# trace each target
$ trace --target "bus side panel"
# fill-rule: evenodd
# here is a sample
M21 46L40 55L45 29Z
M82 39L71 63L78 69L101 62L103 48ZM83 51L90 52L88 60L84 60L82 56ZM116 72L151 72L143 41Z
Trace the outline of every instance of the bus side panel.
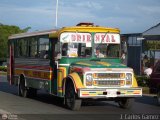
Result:
M58 89L57 87L58 91L58 96L61 96L59 97L63 96L63 79L66 77L67 71L66 67L59 67L58 70L58 81L57 85Z
M20 58L16 58L15 61L15 73L14 77L16 81L20 75L23 75L26 81L27 88L28 87L39 89L44 89L48 91L50 91L51 78L52 72L50 69L49 62L49 60L34 59Z
M9 49L9 59L7 60L8 64L7 75L8 83L9 81L10 85L14 84L14 44L10 42Z

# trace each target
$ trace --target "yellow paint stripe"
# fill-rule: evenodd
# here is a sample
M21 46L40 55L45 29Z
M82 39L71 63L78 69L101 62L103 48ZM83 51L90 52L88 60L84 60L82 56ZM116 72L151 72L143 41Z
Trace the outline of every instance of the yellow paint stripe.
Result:
M77 73L73 73L69 75L69 77L70 75L73 80L77 89L80 88L84 88L84 85L83 85L79 76Z
M46 79L51 80L51 76L50 78L51 74L51 72L45 72L39 71L25 70L17 70L19 69L15 70L15 75L18 75L23 74L27 77L31 77L35 78Z
M87 63L77 62L76 64L84 65L88 66L92 66L92 65Z
M112 65L106 62L96 62L99 64L106 66L110 66Z

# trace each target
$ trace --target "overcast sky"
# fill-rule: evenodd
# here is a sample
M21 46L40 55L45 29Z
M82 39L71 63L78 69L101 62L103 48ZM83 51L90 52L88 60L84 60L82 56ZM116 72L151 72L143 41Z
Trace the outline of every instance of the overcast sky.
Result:
M156 24L160 23L160 0L59 0L58 17L58 27L71 26L75 25L80 22L92 22L96 24L96 25L114 27L121 29L121 33L134 33L143 32ZM4 24L15 25L19 26L21 28L32 27L31 31L53 29L55 26L56 0L0 0L0 23Z

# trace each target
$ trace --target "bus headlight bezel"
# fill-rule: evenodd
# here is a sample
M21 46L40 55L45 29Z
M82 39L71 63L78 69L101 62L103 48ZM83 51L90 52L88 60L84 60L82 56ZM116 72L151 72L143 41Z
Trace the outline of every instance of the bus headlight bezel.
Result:
M126 85L132 85L132 73L126 73Z
M91 73L87 74L86 75L86 86L92 86L93 84L93 77Z

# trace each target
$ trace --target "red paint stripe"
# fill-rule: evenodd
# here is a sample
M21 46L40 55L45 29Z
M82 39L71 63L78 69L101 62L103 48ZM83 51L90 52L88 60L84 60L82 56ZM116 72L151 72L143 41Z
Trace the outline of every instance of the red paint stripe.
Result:
M50 66L36 66L22 65L15 65L15 68L26 69L31 69L42 70L46 70L50 71Z

